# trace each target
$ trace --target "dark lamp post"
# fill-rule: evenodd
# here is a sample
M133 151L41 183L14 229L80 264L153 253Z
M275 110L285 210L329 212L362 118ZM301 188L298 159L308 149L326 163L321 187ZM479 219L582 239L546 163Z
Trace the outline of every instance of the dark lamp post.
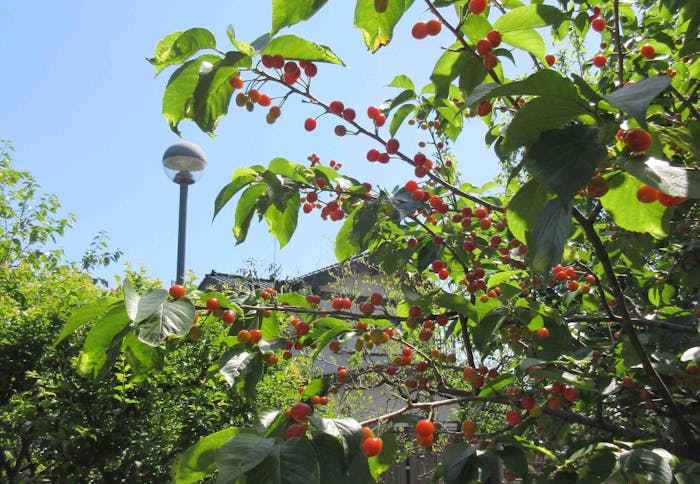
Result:
M183 141L170 146L164 153L162 162L167 176L174 182L180 186L178 238L176 284L184 284L185 252L187 206L188 187L200 179L207 164L206 156L200 147L192 143Z

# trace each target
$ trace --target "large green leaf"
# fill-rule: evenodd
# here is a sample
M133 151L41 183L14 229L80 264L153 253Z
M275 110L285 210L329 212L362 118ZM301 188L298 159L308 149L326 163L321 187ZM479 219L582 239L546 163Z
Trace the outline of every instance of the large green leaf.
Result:
M700 171L696 169L690 169L683 167L670 165L667 161L653 158L646 159L637 157L633 158L626 157L615 159L616 163L623 169L636 177L648 185L659 190L668 195L685 197L690 198L700 198Z
M625 172L617 172L606 176L610 189L607 194L600 198L603 206L613 219L616 224L623 228L634 232L647 233L656 238L663 238L668 234L669 226L668 213L671 211L658 202L646 204L639 202L636 197L637 190L643 185L641 181Z
M164 360L164 351L160 348L155 347L146 344L140 341L133 332L128 332L123 341L123 346L122 350L132 373L132 381L137 382L145 381L146 379L154 370L162 368Z
M461 49L461 44L457 42L445 50L436 63L430 78L435 87L435 98L444 98L448 95L450 83L469 68L469 55Z
M539 59L544 60L546 53L546 47L543 38L537 31L530 29L526 29L524 30L518 30L502 33L502 42L517 48L529 52Z
M294 35L284 35L271 39L260 54L280 55L286 59L292 59L309 61L324 62L341 65L345 64L333 53L329 47L317 44Z
M216 217L225 204L239 191L244 187L256 180L258 172L250 168L238 168L235 171L231 182L221 189L215 200L214 214L212 219Z
M151 346L160 346L166 338L173 336L185 336L194 322L195 308L192 302L188 299L167 300L167 291L153 291L140 298L137 316L134 322L139 340Z
M470 96L475 89L483 82L487 75L487 72L482 63L474 57L466 55L459 59L459 63L462 67L462 69L459 73L459 87L465 96ZM441 82L445 82L449 75L444 80L439 77L435 78ZM442 88L449 90L449 84L452 79L447 82L447 86ZM469 105L472 103L464 103Z
M156 67L156 76L166 67L172 65L182 63L198 51L207 48L213 48L217 45L214 35L206 29L202 28L192 28L184 32L180 31L171 33L162 39L156 46L154 57L146 59Z
M556 71L549 69L542 69L520 81L515 81L499 86L492 83L493 89L482 97L510 96L508 95L527 96L545 96L563 98L567 98L571 100L583 102L579 97L577 89L572 81L562 76Z
M248 187L241 196L237 204L235 214L235 220L233 230L234 235L238 244L245 241L250 224L255 211L256 206L266 192L266 185L259 182Z
M475 457L476 447L459 442L453 444L442 453L439 458L443 468L443 476L445 484L460 484L466 482L470 482L476 461Z
M308 19L320 10L327 2L327 0L272 0L272 25L270 35L274 35L282 28L293 25L297 23Z
M274 439L265 438L254 434L244 433L237 433L228 439L218 450L216 460L216 467L218 471L218 483L233 483L246 472L256 467L268 457L276 446Z
M480 320L472 330L471 333L475 347L479 351L485 353L486 347L493 337L498 331L508 315L507 308L500 306L495 308L483 317Z
M107 296L94 300L74 311L68 319L53 343L54 348L62 341L82 325L93 320L104 313L111 305L116 303L118 299L110 296Z
M397 109L392 118L390 124L390 134L393 138L405 119L407 117L415 110L415 106L411 104L404 104Z
M186 62L181 66L172 74L164 91L162 107L162 111L172 131L180 135L178 127L180 120L193 120L193 112L194 92L199 80L200 67L205 63L214 64L221 60L220 56L213 54L206 54L194 59Z
M635 83L626 85L618 89L609 95L603 96L606 101L620 110L634 117L641 126L646 128L647 124L646 119L646 112L651 102L656 96L667 88L671 83L671 77L665 75L644 79Z
M287 190L287 195L283 210L280 210L275 203L270 204L264 215L269 228L269 232L276 237L280 245L280 248L284 247L290 240L297 226L299 209L301 205L300 197L297 190ZM275 199L271 197L274 203Z
M595 127L577 125L561 129L547 131L541 134L537 141L530 146L525 155L525 165L534 178L559 196L565 203L572 199L579 190L588 184L600 163L607 154L606 148L598 138L599 130Z
M393 30L396 25L408 8L412 5L414 0L392 0L388 2L387 9L382 13L377 13L374 6L374 0L357 0L354 16L354 26L361 30L364 42L369 50L375 51L389 43L393 36Z
M627 479L639 482L651 482L661 484L670 484L673 480L673 475L669 459L658 453L644 449L635 449L624 453L618 460L618 464L621 470Z
M461 28L462 32L466 34L468 39L474 44L479 40L485 37L489 31L493 30L494 28L485 15L468 15L464 21Z
M231 98L234 90L230 83L230 79L238 73L240 66L250 66L252 58L239 52L228 52L222 60L208 68L208 64L200 65L199 79L193 94L192 117L202 131L212 135L221 117L227 113Z
M548 202L557 196L550 192L537 181L532 179L520 187L509 203L507 213L508 228L518 240L524 242L527 240L529 231L533 228L537 218Z
M216 461L217 453L226 441L240 433L242 429L235 427L230 427L225 429L203 437L197 442L180 454L176 459L171 470L171 477L176 484L189 484L201 481L216 470Z
M349 322L334 318L326 317L315 321L311 328L310 337L317 345L313 357L316 358L329 342L336 337L341 334L351 331L352 327Z
M534 270L544 273L561 260L562 253L571 231L571 203L564 203L559 199L553 199L548 202L540 213L526 239L528 248L527 259Z
M503 33L526 29L530 29L552 25L556 26L564 20L564 16L559 8L552 6L541 4L533 4L512 9L499 17L494 23L493 28Z
M249 470L246 474L246 484L312 484L319 483L320 475L319 465L315 449L309 440L305 438L293 438L273 447L265 459L257 466Z
M321 483L342 483L346 477L346 472L345 451L339 439L326 433L319 433L313 437L313 445L317 453L318 459Z
M336 237L335 248L335 255L340 263L368 248L370 236L378 218L378 204L374 203L367 205L361 205L354 210L348 215Z
M234 385L246 372L250 371L251 364L256 357L256 354L240 349L234 349L224 354L219 363L219 371L229 385Z
M124 305L116 304L111 307L98 319L87 334L78 362L78 371L85 376L91 376L96 379L102 376L109 363L113 363L113 359L121 348L121 342L127 331L130 323Z
M367 459L371 475L376 481L387 470L391 467L396 456L397 448L397 441L396 434L392 433L385 433L381 435L382 441L382 449L379 455Z
M547 96L533 99L524 104L522 108L518 111L506 130L505 138L503 144L503 149L506 154L522 146L527 146L534 142L543 132L561 127L575 118L588 112L586 105L573 99L556 97L552 98Z
M518 476L523 477L528 476L528 467L527 454L520 446L512 445L505 445L502 449L496 451L499 456L503 461L506 467L514 471Z

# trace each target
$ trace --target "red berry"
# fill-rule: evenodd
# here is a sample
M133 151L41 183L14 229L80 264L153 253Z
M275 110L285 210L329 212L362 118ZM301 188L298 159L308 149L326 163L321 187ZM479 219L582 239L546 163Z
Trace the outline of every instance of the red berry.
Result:
M486 116L491 112L492 108L492 106L490 102L486 100L482 100L477 106L477 114L480 116Z
M498 64L498 57L492 53L488 53L484 58L482 63L484 67L485 68L491 70L489 69L494 69Z
M549 331L546 327L542 327L537 330L537 334L539 338L543 339L547 339L549 336Z
M545 55L545 60L548 66L550 66L550 67L554 65L556 59L554 55L552 54L549 54Z
M354 110L350 108L347 108L343 110L342 115L345 120L349 122L353 122L356 116L356 114Z
M415 428L415 433L421 436L433 435L435 428L433 422L427 419L422 419L417 422Z
M439 34L441 32L442 24L438 19L432 19L427 22L426 27L427 34L431 36L435 36Z
M231 324L236 321L236 316L235 312L228 310L222 314L222 319L225 324Z
M508 411L506 415L506 420L508 421L509 425L514 426L520 423L522 418L520 411L518 410L513 409L513 410Z
M567 285L567 287L570 292L574 292L578 290L579 288L579 282L575 280L570 280Z
M642 129L633 129L626 132L623 138L624 143L633 153L643 153L650 147L652 139L650 134L646 131Z
M298 424L293 424L288 427L285 433L285 440L288 440L292 438L299 437L306 437L306 429L303 425L296 423Z
M536 406L536 402L533 396L528 395L523 398L521 402L521 405L523 409L528 410L532 409Z
M416 181L414 180L410 180L406 182L405 187L404 187L407 192L412 193L417 191L418 189L418 185Z
M331 113L338 114L342 114L345 108L344 107L343 102L335 100L337 101L332 101L329 105L329 109Z
M313 131L316 127L317 123L315 118L310 117L305 120L304 127L306 131Z
M258 329L254 329L250 331L250 341L255 344L259 342L262 338L262 331Z
M232 88L235 89L239 89L243 88L244 84L243 80L238 76L235 76L231 78L229 82Z
M396 154L394 153L398 152L399 146L399 141L393 138L388 140L385 147L388 154Z
M652 59L655 55L655 49L651 44L646 44L641 47L640 51L640 55L645 58Z
M477 53L483 56L487 55L488 54L492 51L492 45L490 41L486 38L484 38L477 41L476 45L476 49Z
M477 15L482 13L486 8L488 4L488 0L470 0L469 5L468 7L470 12Z
M370 302L376 306L381 305L383 301L383 297L381 294L374 292L370 297Z
M652 203L658 200L660 195L659 191L647 185L643 185L637 190L636 195L637 199L642 203Z
M367 115L370 119L375 120L380 114L380 112L378 108L374 106L370 106L367 110Z
M591 22L591 27L594 31L599 32L603 32L605 29L607 24L606 23L605 19L602 17L595 17Z
M362 444L362 450L366 457L374 457L380 454L382 449L383 444L382 439L378 438L371 437L364 440Z
M607 61L607 60L606 56L602 55L596 55L593 59L593 65L598 68L602 68L606 65Z
M185 297L186 293L186 292L185 288L181 285L175 284L177 285L172 285L169 290L169 294L172 298L176 299L180 298Z
M486 37L489 41L490 42L492 47L495 48L499 46L501 42L501 36L498 30L493 30L489 32L488 32L486 36Z
M291 408L290 413L291 418L292 418L298 422L303 422L311 415L312 411L311 407L305 403L298 403Z
M244 329L240 330L237 336L239 343L240 343L244 344L250 342L251 338L251 333L247 330Z
M216 298L209 298L206 302L206 308L210 311L214 312L220 309L220 303L218 299Z
M411 33L414 38L420 40L425 38L428 34L427 27L427 23L422 21L418 21L413 27Z

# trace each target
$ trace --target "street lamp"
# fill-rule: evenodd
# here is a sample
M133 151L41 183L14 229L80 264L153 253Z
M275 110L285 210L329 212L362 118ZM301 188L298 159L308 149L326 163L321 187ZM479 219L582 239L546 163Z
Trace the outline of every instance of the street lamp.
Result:
M180 187L177 261L176 284L184 284L185 251L187 206L188 186L199 180L203 174L207 164L206 156L200 147L190 142L183 141L170 146L164 153L162 162L167 176Z

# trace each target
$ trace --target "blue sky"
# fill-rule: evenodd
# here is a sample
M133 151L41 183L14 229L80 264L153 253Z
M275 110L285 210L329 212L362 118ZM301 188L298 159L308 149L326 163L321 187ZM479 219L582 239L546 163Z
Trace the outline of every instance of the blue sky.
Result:
M178 189L164 174L161 163L163 150L180 139L169 129L161 113L162 92L172 69L165 70L157 77L145 58L152 55L157 41L170 32L201 26L212 30L221 49L231 49L224 30L232 23L238 39L251 41L270 29L270 1L143 1L101 2L77 0L58 2L12 2L5 5L0 23L5 41L0 46L5 68L0 80L0 139L11 139L16 149L14 167L31 171L46 192L57 194L65 210L76 215L77 224L62 241L69 258L78 259L99 230L108 231L111 248L124 251L123 262L146 265L147 273L168 283L175 277ZM336 123L322 116L314 133L303 131L304 118L321 113L313 107L294 98L286 103L283 115L272 127L265 123L263 109L250 113L234 106L219 125L215 139L201 133L193 123L181 123L183 138L201 145L210 161L203 179L190 188L186 267L195 271L199 279L212 270L233 273L246 266L245 259L256 259L262 268L273 262L281 265L282 274L294 276L334 263L333 240L340 224L320 221L318 215L302 216L292 241L280 251L264 224L253 223L246 243L236 246L232 233L233 203L212 222L213 200L237 167L266 163L277 155L301 163L314 151L326 164L332 159L343 163L343 173L384 188L401 185L412 176L409 167L395 162L384 165L367 163L364 153L376 145L361 137L335 137L331 131ZM419 88L426 84L440 48L452 42L445 31L438 37L418 41L411 38L410 29L416 21L431 18L418 1L400 22L391 45L372 55L365 50L359 30L352 28L353 2L331 2L315 18L291 28L291 32L330 47L348 67L321 65L311 91L326 102L338 98L363 116L367 106L379 104L399 91L385 87L396 74L408 74ZM473 119L454 147L467 181L482 184L496 174L495 156L484 149L484 124ZM418 150L420 132L404 125L396 135L408 153ZM117 264L103 274L110 277L124 270Z

